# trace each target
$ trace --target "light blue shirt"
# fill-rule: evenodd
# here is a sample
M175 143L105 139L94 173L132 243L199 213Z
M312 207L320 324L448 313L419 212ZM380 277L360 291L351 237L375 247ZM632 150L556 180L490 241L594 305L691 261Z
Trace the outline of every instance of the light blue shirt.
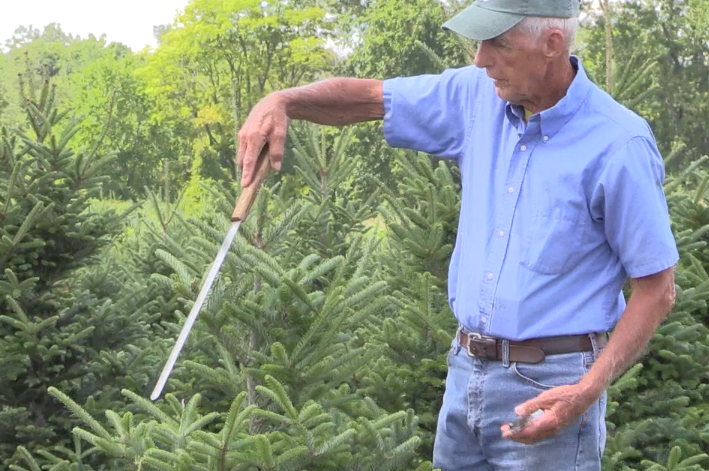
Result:
M474 66L448 70L441 74L394 78L384 81L384 135L389 146L412 149L455 160L461 169L462 183L461 209L457 238L449 269L448 292L451 307L458 321L469 330L512 340L607 331L612 329L626 308L622 288L627 277L643 277L672 267L679 259L662 187L665 175L663 162L647 122L616 102L589 80L578 57L571 59L578 72L565 97L552 108L532 116L527 125L523 119L523 110L500 99L485 71Z

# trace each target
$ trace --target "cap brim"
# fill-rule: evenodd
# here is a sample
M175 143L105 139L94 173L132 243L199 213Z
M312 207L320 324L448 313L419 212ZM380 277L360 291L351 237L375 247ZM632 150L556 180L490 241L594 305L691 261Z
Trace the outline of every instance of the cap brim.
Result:
M451 31L472 40L479 41L491 39L505 33L526 17L519 15L503 12L495 11L480 7L477 2L462 11L443 24L442 29Z

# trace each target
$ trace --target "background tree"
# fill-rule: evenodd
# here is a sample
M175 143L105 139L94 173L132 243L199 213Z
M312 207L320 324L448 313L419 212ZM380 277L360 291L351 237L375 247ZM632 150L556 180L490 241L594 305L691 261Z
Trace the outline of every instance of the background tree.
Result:
M111 211L89 212L89 200L97 196L107 178L101 173L112 160L114 155L73 150L69 143L81 123L56 107L54 88L46 76L43 84L34 85L31 71L25 77L24 106L29 132L2 128L0 152L0 375L4 382L0 395L0 462L6 463L18 444L34 449L53 444L67 444L73 423L68 413L48 396L47 388L57 386L78 399L100 392L99 406L111 406L111 387L119 387L124 380L111 369L99 366L101 354L147 336L145 311L150 305L138 289L126 299L117 295L120 280L111 275L110 268L96 265L103 250L121 228L119 215ZM126 288L135 289L135 285L126 283Z
M293 123L282 171L270 176L226 263L170 381L165 398L152 405L145 402L225 232L238 187L239 169L234 165L235 131L255 101L274 90L338 74L379 78L437 72L470 64L475 46L440 30L440 23L470 2L292 0L283 2L192 0L171 24L157 28L158 50L133 53L123 45L65 35L59 26L20 29L0 59L0 122L7 123L0 165L0 257L11 270L0 275L0 376L10 387L0 392L0 429L4 466L35 471L41 465L56 469L285 469L288 461L292 469L424 469L430 456L445 378L445 357L456 325L446 297L447 266L455 239L460 182L456 165L424 155L390 150L383 141L380 124L364 124L343 130ZM677 270L678 300L671 317L659 330L642 361L611 388L608 407L608 441L603 470L698 469L705 467L709 433L706 427L707 295L706 133L700 124L705 98L707 7L698 0L610 1L606 14L587 0L577 50L592 78L627 106L649 119L666 160L668 204L682 259ZM41 110L27 117L16 75L29 66L24 89ZM83 120L48 119L46 112L57 105L82 113ZM47 69L61 88L42 96L42 80L30 80ZM110 165L96 167L109 149L115 149ZM120 224L116 216L132 209L132 200L140 204Z

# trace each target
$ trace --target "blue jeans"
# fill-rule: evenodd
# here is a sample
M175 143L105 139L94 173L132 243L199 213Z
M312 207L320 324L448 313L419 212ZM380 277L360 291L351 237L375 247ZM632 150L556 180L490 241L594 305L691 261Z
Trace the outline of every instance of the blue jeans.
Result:
M456 338L448 355L448 369L445 393L439 415L433 454L433 467L442 471L600 471L606 436L605 418L606 404L606 392L579 419L556 435L532 445L522 444L502 437L500 425L519 419L514 412L515 406L555 386L575 384L589 370L599 353L598 349L586 352L550 355L541 363L535 364L483 360L469 356Z

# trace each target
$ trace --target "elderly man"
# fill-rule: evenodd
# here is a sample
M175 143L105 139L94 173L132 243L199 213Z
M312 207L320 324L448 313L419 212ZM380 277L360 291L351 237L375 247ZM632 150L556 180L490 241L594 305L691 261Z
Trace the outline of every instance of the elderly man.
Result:
M342 125L383 118L385 139L390 146L419 150L456 161L462 172L462 200L459 227L449 273L449 303L460 325L448 357L448 374L434 448L434 466L445 471L532 470L599 470L605 443L606 388L637 358L674 304L673 268L678 258L663 191L664 167L647 122L613 100L589 80L579 59L571 54L580 0L479 0L445 24L445 28L479 43L474 66L448 70L440 74L378 80L338 78L275 93L258 103L240 132L238 162L243 168L242 184L250 183L259 151L268 142L272 168L280 168L289 119L301 119L326 125ZM524 427L511 429L508 423L535 411L542 412ZM632 292L627 306L621 288L629 276Z

